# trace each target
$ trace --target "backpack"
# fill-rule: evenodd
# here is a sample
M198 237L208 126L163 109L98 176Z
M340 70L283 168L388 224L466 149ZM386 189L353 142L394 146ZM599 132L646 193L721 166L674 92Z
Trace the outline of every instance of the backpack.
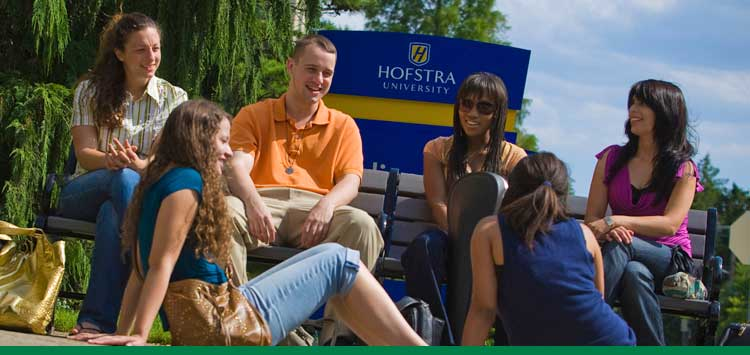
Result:
M444 328L445 328L445 321L432 315L429 305L426 302L406 296L399 301L396 305L399 310L404 317L411 328L429 345L440 345Z
M750 346L750 323L731 323L725 331L719 344L719 346Z

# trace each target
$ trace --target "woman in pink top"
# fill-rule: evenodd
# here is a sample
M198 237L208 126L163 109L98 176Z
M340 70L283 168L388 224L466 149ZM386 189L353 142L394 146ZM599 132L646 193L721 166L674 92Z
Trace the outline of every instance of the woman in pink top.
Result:
M691 246L687 228L687 215L696 192L702 191L697 168L691 159L696 151L691 142L685 101L681 90L672 83L655 80L644 80L633 85L628 96L628 119L624 125L628 141L624 146L611 145L597 155L598 161L591 183L585 221L603 245L602 249L605 275L605 297L608 303L620 299L623 316L636 333L638 345L665 345L660 309L656 293L660 292L662 282L670 267L673 253L685 253L691 256ZM608 204L612 210L612 216L605 216Z

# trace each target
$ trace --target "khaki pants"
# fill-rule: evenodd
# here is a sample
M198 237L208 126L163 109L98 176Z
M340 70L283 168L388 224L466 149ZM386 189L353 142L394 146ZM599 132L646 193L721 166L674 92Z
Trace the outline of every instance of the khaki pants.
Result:
M266 188L257 190L271 214L273 223L277 230L277 245L297 247L303 225L310 211L322 196L312 192L290 188ZM351 249L358 250L362 261L371 271L374 267L379 254L384 244L382 237L372 217L362 210L349 206L341 206L335 210L329 227L327 237L320 243L335 242ZM235 227L231 257L235 270L246 270L247 250L253 250L266 244L252 237L248 232L247 221L243 201L233 196L227 196L226 201ZM326 306L325 315L326 320L321 337L322 342L329 339L334 331L331 320L336 319L331 309ZM346 331L342 323L337 321L335 329L336 334L340 334ZM246 274L240 271L237 280L241 285L247 282Z

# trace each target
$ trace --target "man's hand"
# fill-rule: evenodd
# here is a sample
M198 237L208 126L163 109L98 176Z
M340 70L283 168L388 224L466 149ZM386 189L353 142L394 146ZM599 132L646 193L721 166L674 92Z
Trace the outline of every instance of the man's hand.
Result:
M318 202L311 210L303 225L300 239L299 246L305 248L309 248L318 245L327 236L330 224L332 219L335 206L332 204L324 197L318 201Z
M271 213L262 201L258 203L252 204L245 203L245 213L246 215L248 228L251 236L260 240L261 241L269 244L275 241L276 237L276 230L273 223Z

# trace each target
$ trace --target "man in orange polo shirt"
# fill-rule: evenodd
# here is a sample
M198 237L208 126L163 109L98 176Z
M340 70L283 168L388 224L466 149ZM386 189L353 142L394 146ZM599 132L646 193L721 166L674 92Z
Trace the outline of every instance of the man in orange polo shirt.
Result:
M309 35L297 41L292 58L288 59L286 67L290 80L287 92L278 99L270 99L244 107L237 115L232 124L230 142L234 155L229 165L228 183L232 194L227 200L237 228L235 241L243 241L248 250L270 243L306 248L327 242L335 242L359 251L362 262L372 270L383 245L382 237L373 219L366 212L346 205L356 197L363 173L363 158L361 138L357 126L351 116L325 106L322 99L327 94L332 81L336 59L336 49L331 41L321 35ZM235 247L232 253L233 263L240 266L245 264L245 251ZM327 326L320 338L324 341L330 337L332 327ZM330 312L326 309L326 316L330 319Z

